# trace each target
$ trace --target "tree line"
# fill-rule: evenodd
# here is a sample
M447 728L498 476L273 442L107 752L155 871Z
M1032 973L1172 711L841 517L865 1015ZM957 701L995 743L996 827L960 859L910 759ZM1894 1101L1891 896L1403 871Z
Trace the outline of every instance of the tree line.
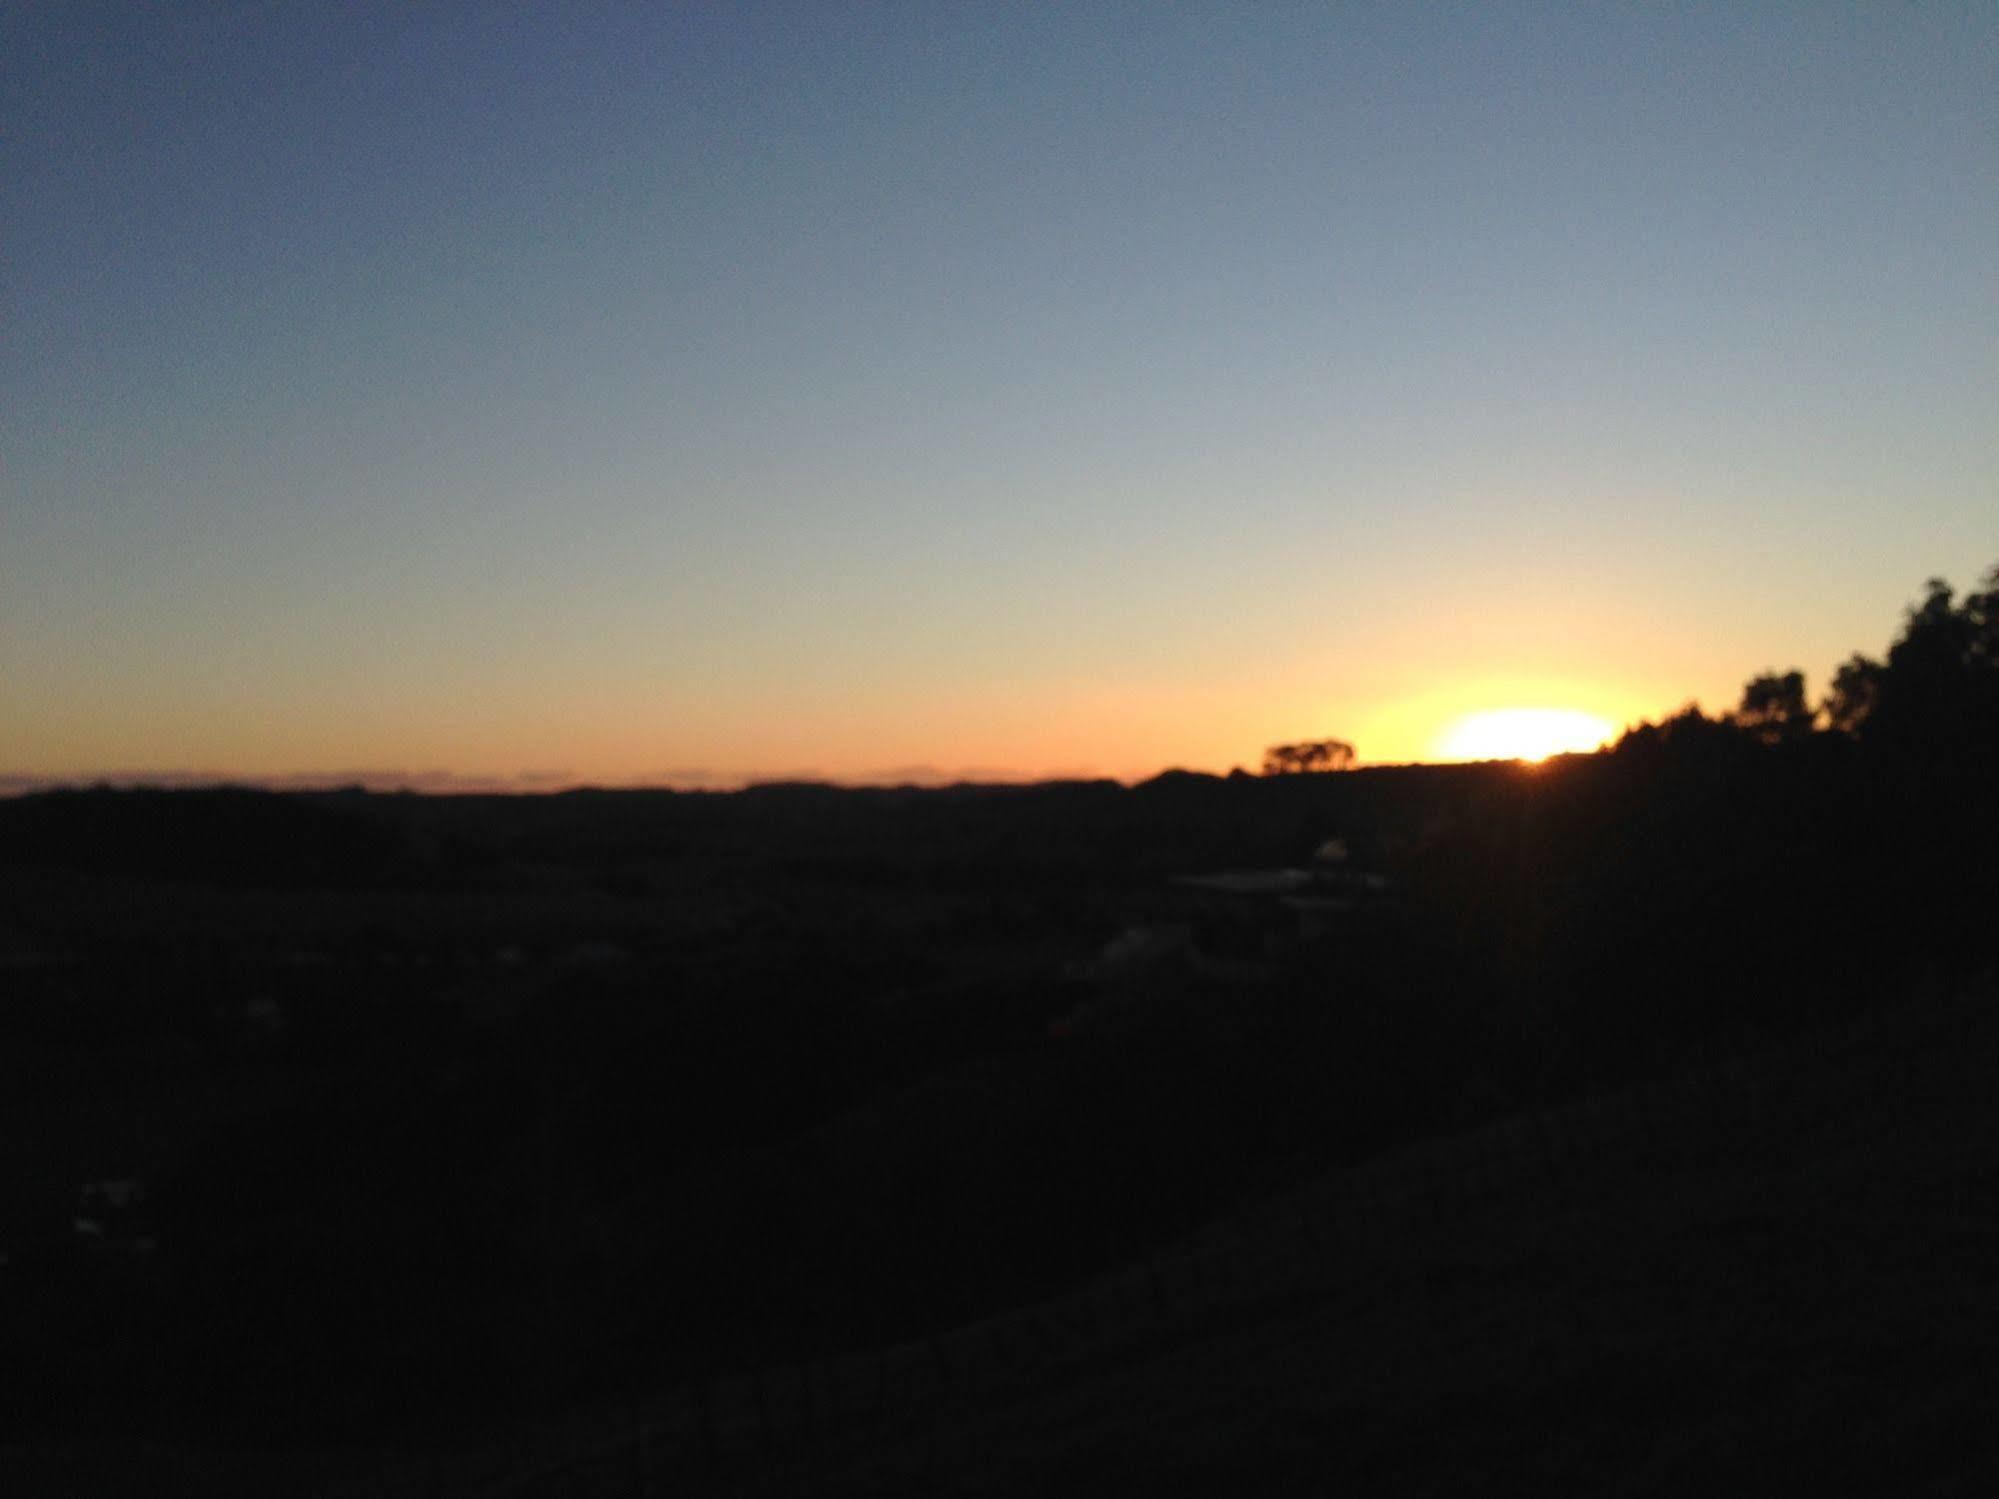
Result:
M1840 736L1894 758L1955 758L1958 750L1990 750L1999 739L1999 565L1988 570L1978 587L1959 598L1946 580L1930 578L1920 601L1905 609L1901 630L1882 659L1857 651L1835 669L1826 692L1812 702L1802 670L1766 671L1748 679L1736 708L1711 721L1693 704L1659 725L1641 724L1624 738L1635 745L1728 729L1766 745L1796 743L1819 734Z
M1262 768L1263 775L1310 773L1351 769L1356 754L1352 744L1337 738L1272 746L1266 750Z

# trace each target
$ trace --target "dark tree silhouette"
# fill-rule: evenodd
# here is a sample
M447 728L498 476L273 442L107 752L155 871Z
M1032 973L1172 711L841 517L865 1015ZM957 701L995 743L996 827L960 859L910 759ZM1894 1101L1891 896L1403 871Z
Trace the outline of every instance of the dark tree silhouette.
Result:
M1723 743L1776 745L1808 738L1815 726L1858 741L1870 752L1868 764L1924 774L1948 773L1958 795L1990 781L1989 762L1999 751L1999 565L1960 601L1946 580L1930 578L1919 601L1904 611L1902 629L1882 661L1857 651L1835 670L1829 689L1815 711L1806 701L1805 678L1800 671L1766 672L1749 680L1736 710L1709 720L1693 705L1657 724L1643 723L1626 733L1616 748L1639 755L1703 753L1722 749Z
M1733 716L1734 722L1763 742L1772 744L1797 739L1809 733L1815 716L1807 705L1804 674L1794 669L1782 674L1768 672L1751 679L1745 686L1741 702Z
M1351 744L1336 738L1270 747L1265 753L1262 774L1271 775L1343 770L1351 768L1356 752Z
M1954 605L1952 588L1941 579L1930 579L1923 600L1906 611L1903 632L1890 649L1862 737L1887 751L1928 760L1975 745L1985 752L1999 733L1999 567L1987 572L1983 588Z
M1860 734L1879 700L1885 668L1882 663L1857 651L1836 670L1821 709L1826 728L1851 736Z

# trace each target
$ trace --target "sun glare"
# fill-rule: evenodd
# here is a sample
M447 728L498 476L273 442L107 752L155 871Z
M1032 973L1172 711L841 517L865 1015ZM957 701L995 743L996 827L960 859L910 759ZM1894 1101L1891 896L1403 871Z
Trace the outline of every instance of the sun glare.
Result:
M1560 753L1594 750L1614 735L1615 727L1604 719L1579 710L1544 708L1513 708L1469 714L1453 723L1437 743L1439 758L1451 760L1517 759L1534 763Z

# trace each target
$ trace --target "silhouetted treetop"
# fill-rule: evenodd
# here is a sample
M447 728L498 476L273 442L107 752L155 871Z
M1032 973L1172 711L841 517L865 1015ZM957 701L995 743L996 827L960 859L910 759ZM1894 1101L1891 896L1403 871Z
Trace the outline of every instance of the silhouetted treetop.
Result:
M1335 738L1273 746L1266 750L1262 774L1271 775L1343 770L1351 768L1356 753L1350 743Z
M1849 735L1858 734L1878 703L1885 668L1882 663L1857 651L1836 670L1821 709L1825 725L1829 730Z
M1694 704L1659 724L1642 723L1619 740L1619 751L1691 753L1729 738L1748 744L1778 745L1810 739L1815 728L1862 743L1880 762L1962 774L1999 758L1999 566L1986 572L1981 587L1958 600L1945 580L1929 579L1921 599L1904 611L1902 628L1883 661L1857 651L1834 671L1827 694L1815 710L1807 701L1805 678L1801 671L1765 672L1747 681L1738 708L1719 719L1707 719Z
M1733 716L1734 722L1763 743L1778 743L1801 738L1812 730L1814 716L1806 701L1805 680L1803 672L1793 669L1783 674L1767 673L1752 678L1745 686L1740 704Z
M1655 724L1646 720L1626 730L1613 748L1617 754L1635 756L1668 755L1676 759L1710 757L1724 753L1738 753L1747 745L1745 735L1732 719L1725 717L1709 718L1695 702L1689 704Z
M1859 726L1860 738L1883 748L1933 759L1955 747L1981 746L1989 750L1999 738L1999 566L1986 573L1983 587L1954 604L1952 588L1941 579L1930 579L1923 599L1905 612L1903 631L1890 649L1869 708Z

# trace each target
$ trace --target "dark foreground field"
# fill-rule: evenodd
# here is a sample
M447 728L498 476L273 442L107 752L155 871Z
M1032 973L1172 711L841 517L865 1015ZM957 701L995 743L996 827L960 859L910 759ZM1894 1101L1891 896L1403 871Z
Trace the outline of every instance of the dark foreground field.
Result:
M523 1439L500 1471L452 1450L423 1459L194 1455L156 1447L7 1453L8 1491L41 1494L509 1494L531 1499L589 1495L1268 1494L1990 1494L1999 1478L1993 1370L1999 1363L1999 997L1988 988L1885 1010L1635 1089L1616 1091L1314 1179L1204 1230L1190 1241L1199 1276L1178 1280L1188 1246L1163 1246L1144 1269L1160 1295L1123 1330L1068 1323L1069 1350L1045 1344L1014 1367L951 1375L813 1430L808 1416L780 1432L745 1428L643 1461L611 1422L574 1450Z
M1683 1494L1688 1493L1985 1494L1999 1482L1999 1151L1999 995L1752 1057L1739 1071L1675 1085L1653 1110L1615 1108L1472 1173L1464 1200L1381 1206L1323 1198L1326 1247L1298 1273L1299 1290L1197 1317L1127 1348L1046 1369L1002 1393L809 1455L784 1470L748 1465L713 1491L779 1494Z

